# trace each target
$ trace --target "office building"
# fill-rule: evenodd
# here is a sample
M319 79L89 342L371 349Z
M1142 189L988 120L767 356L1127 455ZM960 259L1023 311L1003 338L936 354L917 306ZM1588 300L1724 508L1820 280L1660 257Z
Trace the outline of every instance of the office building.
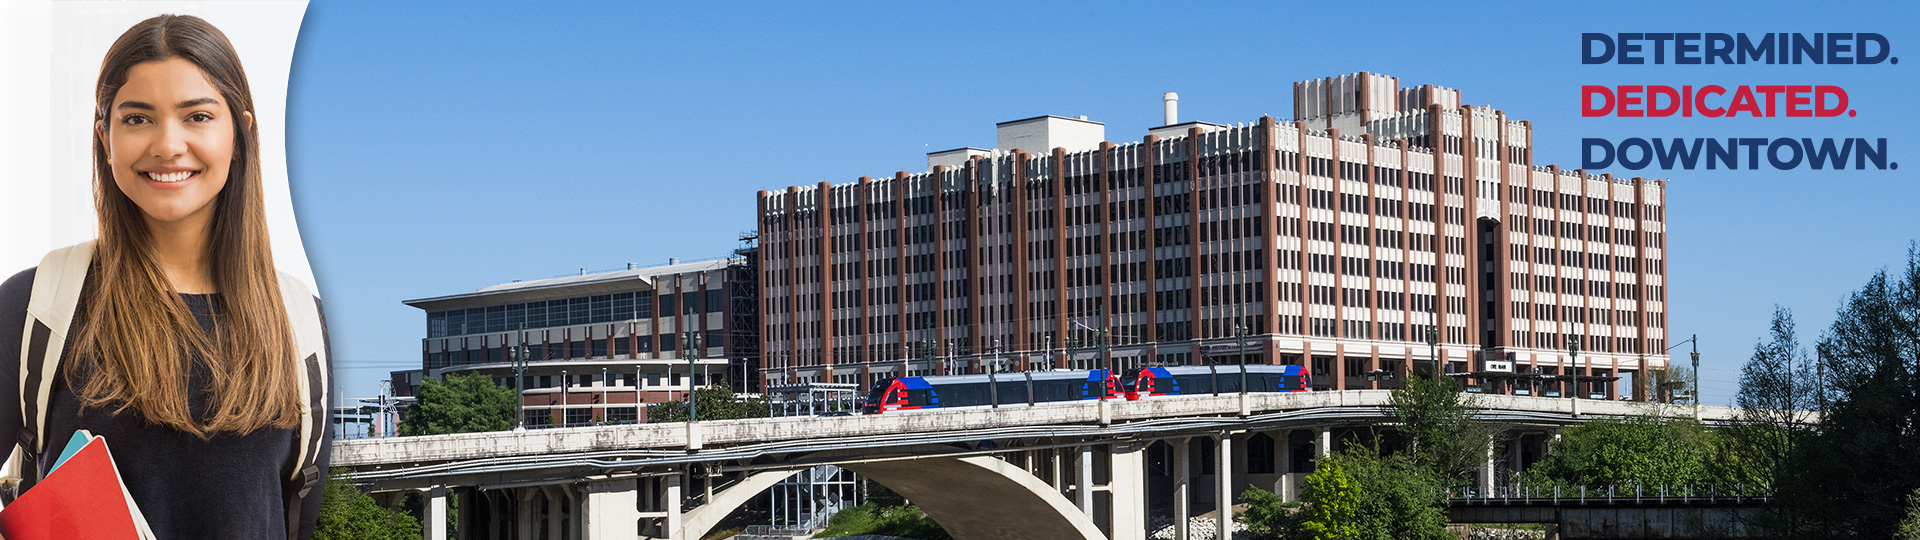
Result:
M421 372L394 372L395 388L417 389L419 376L438 378L450 373L483 373L502 386L516 386L515 350L525 351L525 421L528 426L644 421L644 404L683 399L690 388L726 381L736 390L757 388L751 351L757 344L750 332L736 332L742 325L751 330L755 307L751 249L738 257L643 267L629 265L628 269L494 285L473 292L404 301L427 312L426 336L422 341Z
M1165 123L1132 142L1110 142L1102 124L1083 118L1044 116L998 124L996 149L963 148L928 154L928 170L758 193L761 377L776 384L812 381L862 384L903 374L1254 363L1307 365L1320 389L1390 388L1406 377L1435 371L1456 374L1471 391L1566 396L1577 374L1582 393L1645 400L1647 372L1666 369L1665 182L1536 164L1532 125L1490 107L1462 105L1460 91L1431 85L1403 86L1396 77L1360 73L1294 84L1293 121L1265 117L1234 125L1178 121L1173 93L1165 96Z

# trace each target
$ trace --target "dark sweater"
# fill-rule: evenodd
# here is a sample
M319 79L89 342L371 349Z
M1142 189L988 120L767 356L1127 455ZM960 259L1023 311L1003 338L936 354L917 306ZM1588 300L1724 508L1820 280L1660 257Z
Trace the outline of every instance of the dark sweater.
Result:
M48 413L44 464L81 428L106 438L125 484L159 540L283 538L286 533L282 480L297 437L294 429L267 428L244 435L220 435L207 440L163 426L149 424L131 409L117 415L99 408L81 410L72 388L79 386L55 372ZM18 381L22 337L34 270L28 269L0 284L0 434L16 434L23 423ZM204 394L209 375L206 363L194 359L190 372L190 409L196 417L203 418L207 401ZM211 332L219 301L217 295L181 295L203 329ZM324 487L324 477L306 500L299 539L311 539ZM331 428L318 459L324 473L330 456ZM7 439L0 447L11 447L17 443ZM62 363L75 361L63 354Z

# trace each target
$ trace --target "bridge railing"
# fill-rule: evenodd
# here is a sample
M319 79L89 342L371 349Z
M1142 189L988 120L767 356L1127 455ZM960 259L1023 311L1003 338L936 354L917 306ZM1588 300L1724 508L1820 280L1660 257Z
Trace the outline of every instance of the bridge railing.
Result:
M1447 489L1446 496L1451 505L1464 505L1611 504L1631 503L1636 504L1757 504L1770 500L1774 494L1771 486L1754 484L1693 484L1653 485L1631 483L1592 486L1544 485L1502 485L1484 489L1471 487Z

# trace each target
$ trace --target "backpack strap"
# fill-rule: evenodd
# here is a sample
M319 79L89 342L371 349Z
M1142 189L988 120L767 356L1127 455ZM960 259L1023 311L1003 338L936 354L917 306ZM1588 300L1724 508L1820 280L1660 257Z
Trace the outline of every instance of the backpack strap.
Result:
M44 433L53 376L60 362L92 259L94 241L88 241L49 252L36 270L27 310L25 334L22 345L19 379L22 417L21 428L16 434L21 462L18 471L22 478L16 493L22 493L42 476L40 457L46 444Z
M283 495L289 539L296 540L300 532L305 499L320 496L312 491L324 474L318 463L322 443L330 425L330 415L328 393L330 387L329 350L320 302L300 280L283 272L279 276L282 301L287 311L290 327L294 334L301 371L298 381L302 403L301 422L283 480Z

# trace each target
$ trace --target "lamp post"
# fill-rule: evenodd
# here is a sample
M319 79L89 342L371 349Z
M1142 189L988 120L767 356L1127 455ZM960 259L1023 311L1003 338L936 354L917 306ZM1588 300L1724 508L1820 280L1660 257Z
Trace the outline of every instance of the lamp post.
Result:
M1434 366L1434 374L1436 382L1442 378L1440 363L1437 358L1437 331L1435 327L1430 325L1426 333L1426 340L1430 347L1430 361Z
M1248 374L1245 361L1246 327L1243 322L1236 323L1235 330L1239 348L1238 353L1240 373L1240 393L1244 395L1248 392Z
M1691 360L1693 372L1693 384L1691 390L1691 394L1696 421L1699 417L1700 397L1700 388L1698 384L1699 376L1698 365L1699 367L1700 355L1697 345L1697 334L1689 338L1693 343L1691 354Z
M562 387L561 414L561 427L567 427L567 413L569 382L567 370L562 370L561 389Z
M524 375L528 367L529 354L525 344L525 327L523 323L518 327L516 345L509 351L509 358L512 368L516 374L516 417L514 431L524 431Z
M608 390L610 386L609 369L603 366L603 374L601 382L602 394L600 401L601 407L601 421L606 422L610 420L610 410L608 401Z
M1573 398L1576 404L1580 397L1580 390L1578 383L1580 368L1577 358L1581 347L1581 340L1579 335L1569 335L1569 351L1570 361L1572 365L1572 388Z
M700 333L692 330L685 331L686 337L683 341L689 366L687 398L689 410L688 422L697 421L697 396L695 392L695 385L694 376L696 363L702 352Z

